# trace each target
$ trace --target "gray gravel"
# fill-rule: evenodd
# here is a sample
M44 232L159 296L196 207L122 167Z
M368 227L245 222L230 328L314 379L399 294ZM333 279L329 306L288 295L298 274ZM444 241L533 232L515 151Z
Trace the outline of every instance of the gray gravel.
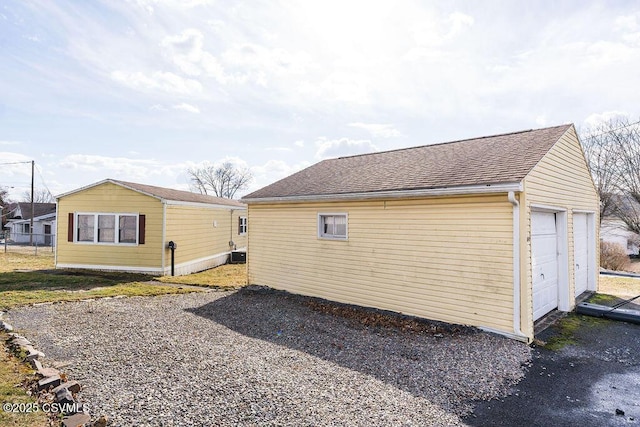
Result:
M90 407L92 416L105 415L117 426L189 426L236 425L313 426L317 425L374 426L402 425L406 426L463 425L459 417L472 409L470 400L491 398L506 395L510 386L521 379L531 355L529 347L522 343L469 329L438 332L404 332L393 328L366 325L354 320L313 310L306 304L307 298L274 291L244 289L236 292L214 292L156 297L140 297L47 305L13 310L7 314L8 320L46 355L45 365L57 366L84 386L79 397Z

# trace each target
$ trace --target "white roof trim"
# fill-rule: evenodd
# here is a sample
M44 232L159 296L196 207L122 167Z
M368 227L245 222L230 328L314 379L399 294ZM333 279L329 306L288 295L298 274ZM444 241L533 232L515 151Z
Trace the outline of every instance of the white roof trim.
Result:
M242 206L219 204L215 204L196 202L190 202L170 200L166 199L162 199L162 202L167 205L195 206L206 206L212 208L221 208L233 210L246 210L247 208L246 206Z
M271 203L320 202L325 202L349 200L362 200L386 198L401 198L418 197L441 196L479 194L504 193L511 191L519 192L523 191L522 182L517 182L513 183L487 184L426 189L385 191L339 194L293 196L277 197L255 198L240 199L243 202L249 204Z

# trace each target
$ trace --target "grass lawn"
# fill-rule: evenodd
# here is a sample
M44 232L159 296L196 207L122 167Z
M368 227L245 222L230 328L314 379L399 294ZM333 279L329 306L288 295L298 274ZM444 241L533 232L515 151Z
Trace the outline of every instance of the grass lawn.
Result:
M153 284L147 282L151 279L149 275L111 272L64 270L53 270L53 255L49 253L44 253L40 255L13 253L1 253L0 258L0 310L5 310L14 307L33 303L67 301L120 295L133 296L145 296L193 292L194 288L186 289L174 286Z
M245 286L247 282L246 264L226 264L212 269L201 272L183 276L164 276L157 279L162 282L212 287L234 287Z
M640 279L602 275L600 275L600 282L598 292L602 294L614 295L621 298L631 298L640 294Z
M10 403L13 404L31 404L35 403L35 399L27 395L25 389L22 385L25 380L33 376L33 371L25 364L8 352L4 345L0 345L0 404ZM29 413L20 413L6 412L0 408L0 426L28 427L41 427L48 426L48 419L45 413L41 411ZM0 331L0 340L5 341L9 336L5 333Z

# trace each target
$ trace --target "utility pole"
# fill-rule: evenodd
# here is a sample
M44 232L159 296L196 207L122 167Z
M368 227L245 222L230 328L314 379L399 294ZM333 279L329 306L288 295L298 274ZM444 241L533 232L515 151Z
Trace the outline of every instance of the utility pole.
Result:
M34 176L35 162L33 159L31 162L31 208L30 231L30 245L33 245L33 236L34 216L35 212L34 205Z

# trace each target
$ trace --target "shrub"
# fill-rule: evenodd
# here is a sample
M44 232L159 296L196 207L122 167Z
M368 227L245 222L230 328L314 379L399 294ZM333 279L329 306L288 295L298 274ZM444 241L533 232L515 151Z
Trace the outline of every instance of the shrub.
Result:
M630 261L625 249L622 245L615 243L601 241L600 246L600 266L605 269L619 271L627 269Z

